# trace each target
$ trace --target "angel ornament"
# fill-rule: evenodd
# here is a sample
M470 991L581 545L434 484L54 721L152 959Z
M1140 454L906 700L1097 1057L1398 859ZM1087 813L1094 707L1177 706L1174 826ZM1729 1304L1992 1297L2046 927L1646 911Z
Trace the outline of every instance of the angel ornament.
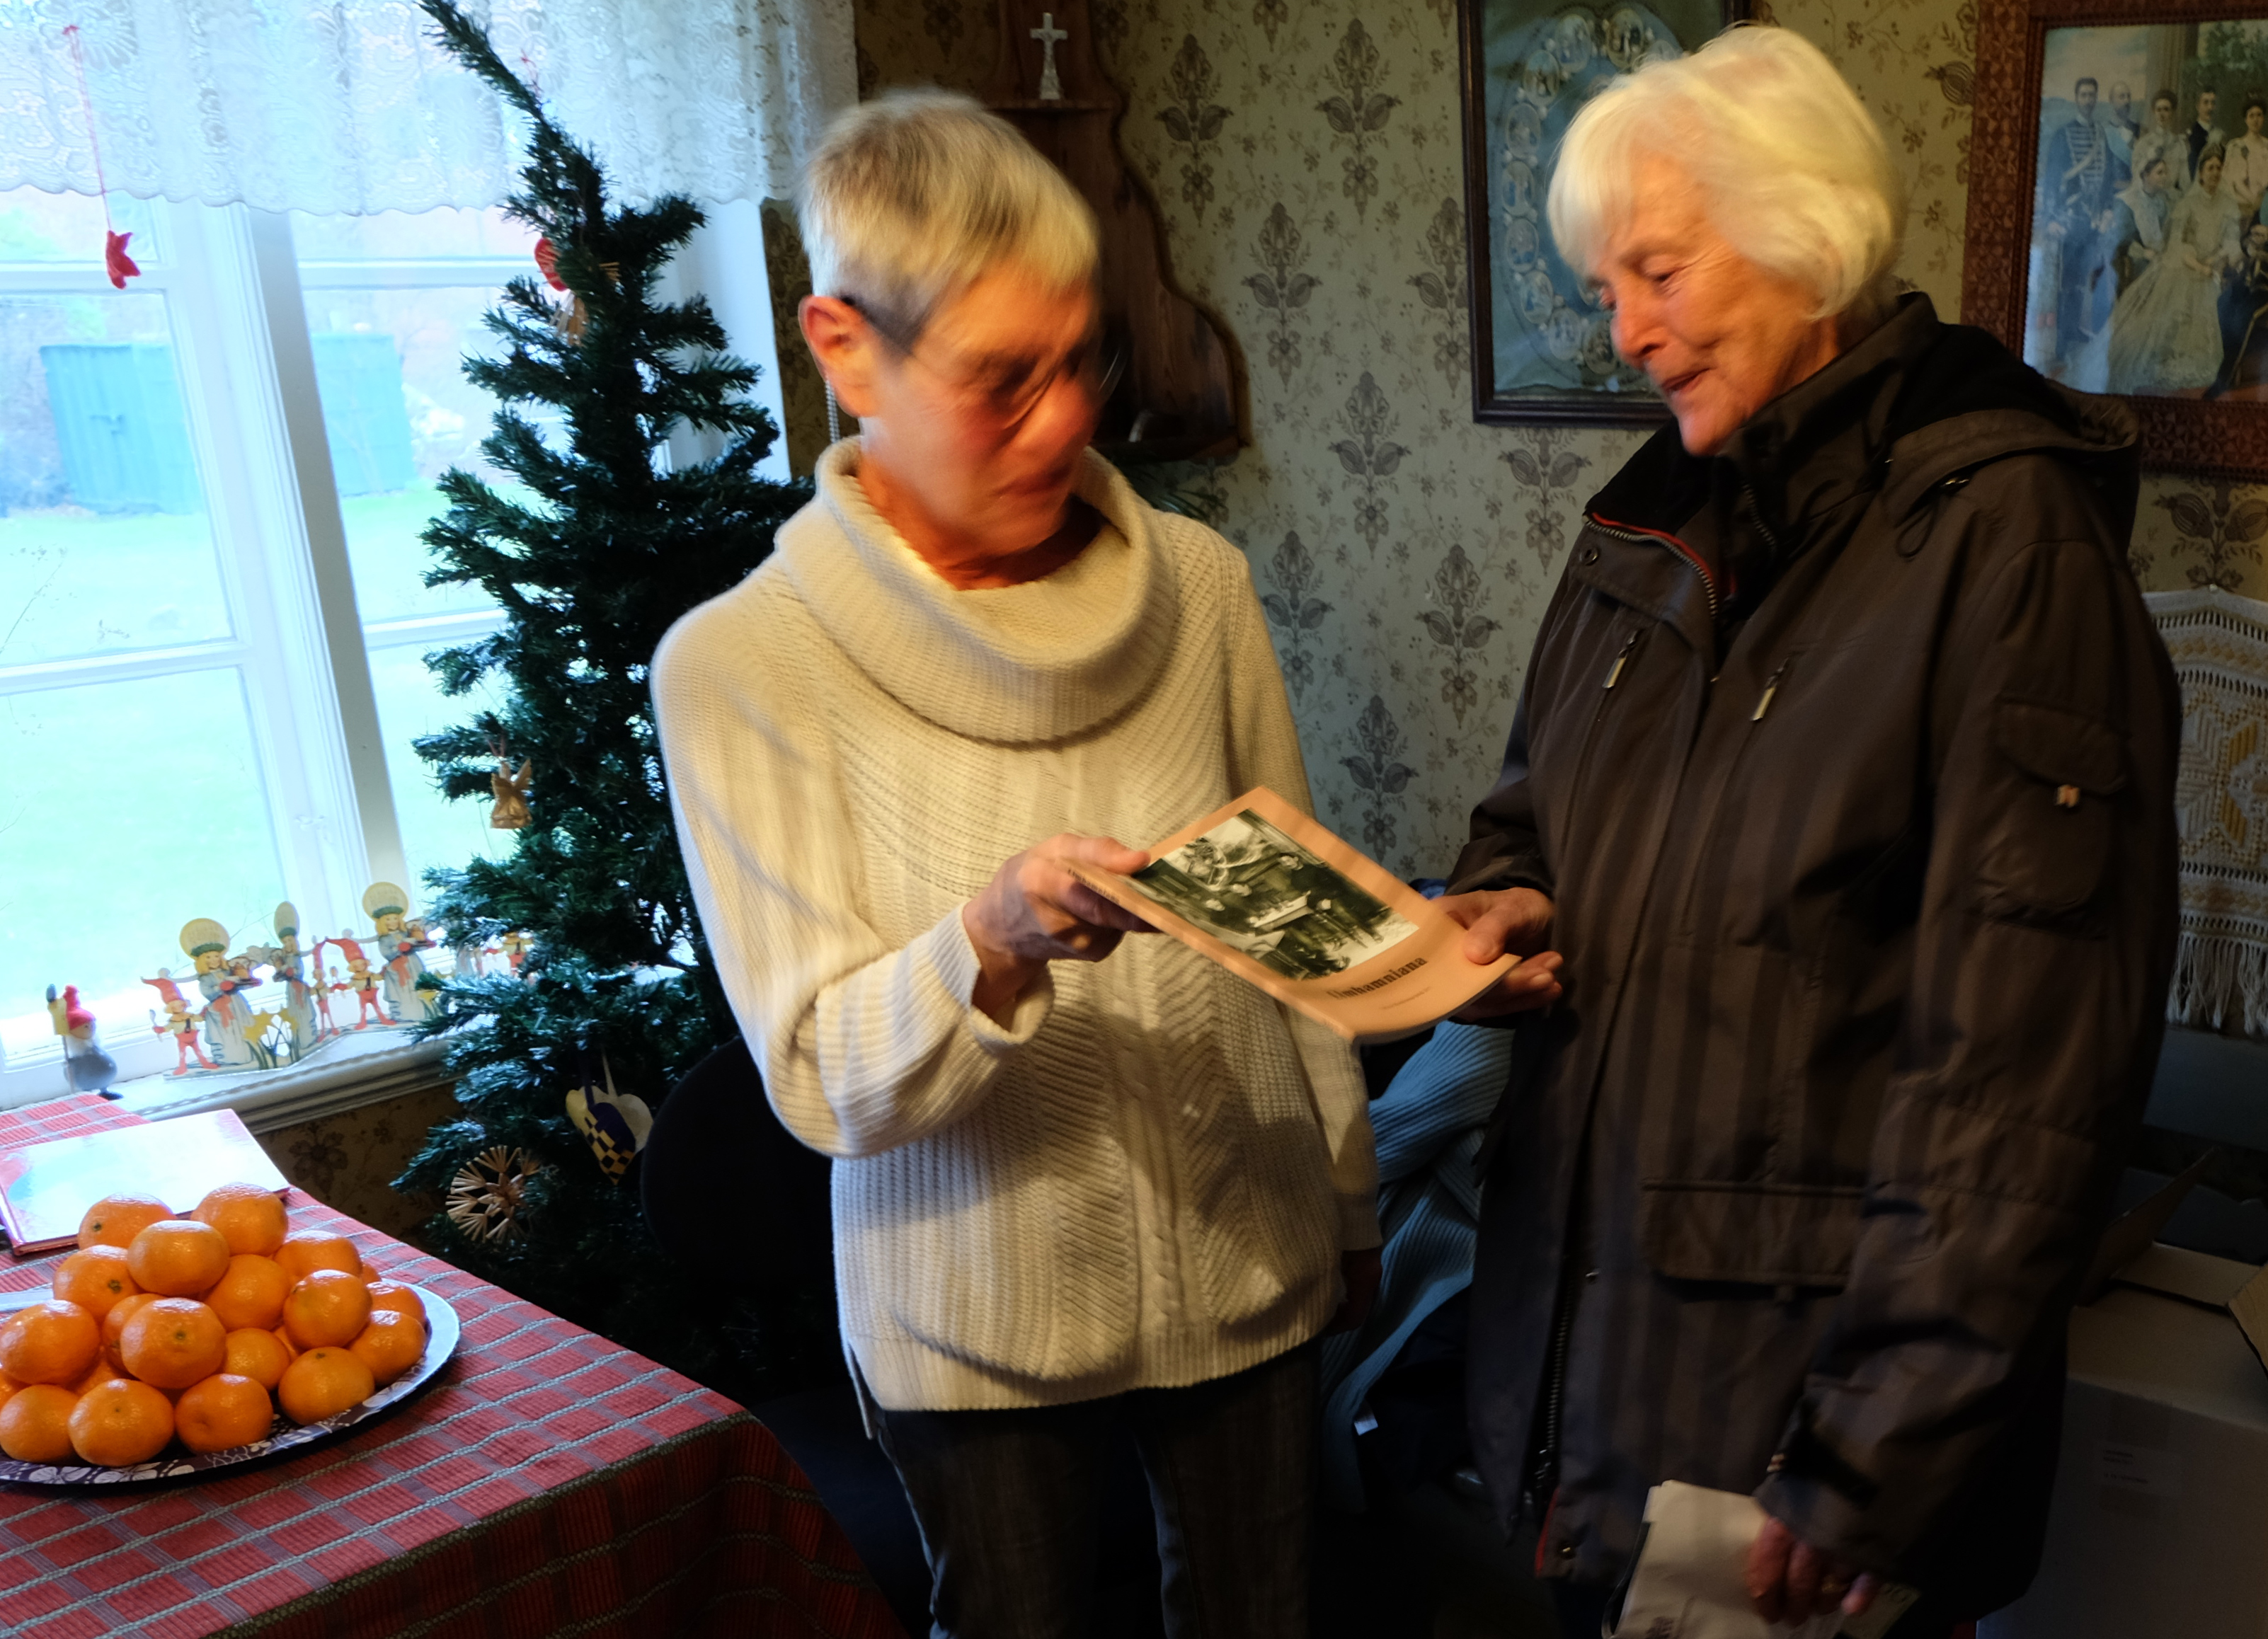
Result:
M526 797L533 766L524 759L516 775L512 772L509 761L500 755L497 768L490 776L494 801L490 820L490 828L513 830L526 828L533 818Z

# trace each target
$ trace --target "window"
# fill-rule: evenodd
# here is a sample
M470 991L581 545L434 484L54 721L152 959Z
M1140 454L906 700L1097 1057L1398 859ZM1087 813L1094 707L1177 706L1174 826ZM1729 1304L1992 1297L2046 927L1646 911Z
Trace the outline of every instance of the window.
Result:
M292 901L308 937L363 925L363 888L392 878L420 900L423 871L510 845L487 827L485 804L442 802L409 742L480 705L441 697L422 657L491 629L497 615L475 590L426 587L423 528L441 505L434 481L451 466L490 473L478 453L494 405L461 376L460 358L490 343L481 317L504 282L529 269L533 232L496 210L289 217L243 209L114 202L144 276L114 291L99 268L103 212L94 199L23 190L0 194L0 1105L62 1091L45 988L77 984L124 1077L172 1068L173 1048L150 1028L159 967L187 974L178 934L190 918L211 916L231 929L232 949L269 938L278 903ZM681 286L702 284L703 268L763 287L755 207L726 206L672 270ZM737 351L762 363L773 393L769 310L741 290L718 292Z

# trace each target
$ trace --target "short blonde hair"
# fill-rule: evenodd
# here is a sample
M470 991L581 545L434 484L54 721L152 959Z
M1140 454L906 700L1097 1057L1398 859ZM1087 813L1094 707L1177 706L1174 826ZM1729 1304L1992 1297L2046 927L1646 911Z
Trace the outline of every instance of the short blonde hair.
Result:
M1683 168L1700 190L1713 224L1749 260L1817 292L1816 317L1880 317L1893 305L1907 210L1906 186L1876 123L1825 54L1800 35L1779 27L1742 25L1728 30L1689 55L1649 62L1608 85L1575 115L1563 137L1548 199L1549 222L1562 254L1580 273L1593 270L1608 234L1633 209L1633 175L1641 157L1659 155Z
M928 89L894 91L838 115L805 167L798 215L816 294L844 297L881 310L885 321L907 342L917 335L939 305L993 267L1012 263L1054 289L1092 282L1098 264L1099 238L1093 214L1076 189L1013 127L964 95Z

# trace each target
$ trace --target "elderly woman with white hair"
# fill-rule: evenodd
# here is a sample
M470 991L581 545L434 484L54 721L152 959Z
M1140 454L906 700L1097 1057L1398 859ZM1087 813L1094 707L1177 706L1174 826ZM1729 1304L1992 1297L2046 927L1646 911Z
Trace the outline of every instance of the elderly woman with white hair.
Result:
M935 1634L1061 1639L1086 1632L1101 1481L1112 1440L1133 1435L1157 1507L1168 1630L1177 1635L1305 1637L1318 1333L1365 1305L1377 1279L1374 1153L1360 1073L1347 1047L1173 940L1123 937L1141 925L1076 882L1068 862L1137 870L1144 843L1263 783L1304 807L1308 788L1283 685L1242 557L1212 530L1149 509L1088 445L1109 383L1094 290L1097 231L1079 196L1012 129L962 97L899 93L844 114L808 165L800 215L816 292L801 304L805 340L862 436L833 445L817 465L817 492L756 572L673 628L654 662L654 693L681 834L705 934L777 1115L805 1143L831 1157L840 1323L876 1434L903 1479L931 1561Z
M2174 944L2176 685L2124 562L2138 481L2132 423L2121 406L2048 384L1983 332L1949 326L1894 279L1906 198L1876 125L1822 55L1792 32L1747 27L1615 82L1570 123L1548 199L1554 235L1610 311L1616 347L1658 387L1674 420L1593 498L1535 646L1499 784L1478 805L1450 888L1474 959L1549 946L1564 958L1557 987L1486 1004L1533 1037L1491 1136L1472 1294L1469 1410L1477 1458L1506 1525L1534 1520L1569 1634L1589 1636L1638 1544L1650 1488L1668 1481L1754 1497L1764 1518L1742 1569L1766 1620L1864 1608L1887 1580L1919 1593L1894 1632L1936 1636L2019 1595L2036 1566L2058 1445L2064 1328L2154 1071Z

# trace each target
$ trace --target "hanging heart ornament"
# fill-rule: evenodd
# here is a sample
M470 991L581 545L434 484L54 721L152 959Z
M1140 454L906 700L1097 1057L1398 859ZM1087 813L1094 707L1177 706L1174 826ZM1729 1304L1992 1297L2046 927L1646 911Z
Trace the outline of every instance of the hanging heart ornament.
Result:
M635 1094L617 1094L612 1084L611 1070L600 1058L600 1075L571 1090L565 1097L570 1119L586 1142L610 1180L619 1183L637 1154L645 1146L653 1121L648 1105Z

